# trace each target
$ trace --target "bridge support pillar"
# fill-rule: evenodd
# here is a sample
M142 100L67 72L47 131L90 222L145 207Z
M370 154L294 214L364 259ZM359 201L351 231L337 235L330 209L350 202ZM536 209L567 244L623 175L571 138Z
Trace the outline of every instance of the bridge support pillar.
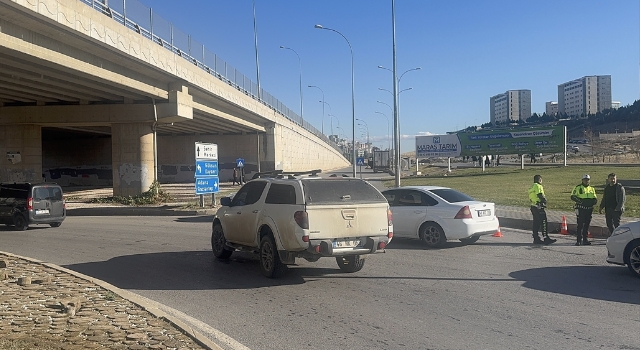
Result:
M130 123L126 124L111 124L112 138L112 157L113 179L113 190L114 196L122 196L137 195L148 190L154 180L154 149L152 125L149 123Z
M43 181L42 172L42 141L41 126L37 125L0 125L0 182L31 182L35 183Z

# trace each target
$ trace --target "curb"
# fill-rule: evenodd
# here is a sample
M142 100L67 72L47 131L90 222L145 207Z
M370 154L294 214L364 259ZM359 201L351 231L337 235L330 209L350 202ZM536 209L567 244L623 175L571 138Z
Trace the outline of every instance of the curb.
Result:
M531 231L533 223L533 220L523 219L519 219L504 217L498 217L501 227L525 230ZM609 231L607 227L597 226L590 225L589 232L594 238L598 238L605 239L609 237ZM555 222L548 222L548 229L549 233L560 232L560 227L561 223ZM568 222L567 227L570 235L576 236L575 235L577 228L577 224L569 224Z
M1 254L15 258L20 259L47 267L69 274L97 285L107 290L112 292L134 304L158 318L166 321L182 331L186 335L192 338L196 343L209 350L225 350L200 333L196 331L190 326L178 318L160 309L160 305L168 309L168 307L134 293L121 289L103 281L54 264L45 262L35 259L21 256L6 252L0 251Z

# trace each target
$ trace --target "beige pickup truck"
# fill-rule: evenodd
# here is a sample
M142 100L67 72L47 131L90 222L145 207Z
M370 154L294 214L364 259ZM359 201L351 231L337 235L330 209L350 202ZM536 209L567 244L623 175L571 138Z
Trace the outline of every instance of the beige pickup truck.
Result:
M288 265L295 264L295 258L301 258L314 262L323 257L334 257L340 269L346 272L357 272L363 268L366 254L382 252L393 237L392 215L385 197L368 182L354 178L321 178L316 176L319 170L306 177L278 172L264 173L244 185L233 197L222 197L221 207L213 218L211 242L214 256L220 259L228 259L236 249L258 253L262 272L266 277L278 277L286 271Z

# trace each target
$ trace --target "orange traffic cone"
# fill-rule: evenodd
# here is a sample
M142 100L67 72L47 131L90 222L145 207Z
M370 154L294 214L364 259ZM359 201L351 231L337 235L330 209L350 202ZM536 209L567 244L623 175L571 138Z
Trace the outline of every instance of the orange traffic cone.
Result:
M498 231L491 236L495 237L503 237L502 233L501 232L500 225L497 230Z
M563 215L562 217L562 221L560 230L560 234L563 235L567 235L569 234L567 225L566 216Z

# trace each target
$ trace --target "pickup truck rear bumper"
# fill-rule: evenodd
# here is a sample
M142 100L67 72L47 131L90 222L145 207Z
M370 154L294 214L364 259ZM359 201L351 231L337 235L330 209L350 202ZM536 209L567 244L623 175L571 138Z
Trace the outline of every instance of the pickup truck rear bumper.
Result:
M307 252L315 255L319 255L324 257L350 255L358 255L378 253L384 253L384 249L378 249L379 243L382 242L388 243L388 238L383 236L381 237L360 237L357 239L361 240L361 244L355 247L333 247L333 242L331 239L317 240L310 240ZM316 249L319 245L319 251Z

